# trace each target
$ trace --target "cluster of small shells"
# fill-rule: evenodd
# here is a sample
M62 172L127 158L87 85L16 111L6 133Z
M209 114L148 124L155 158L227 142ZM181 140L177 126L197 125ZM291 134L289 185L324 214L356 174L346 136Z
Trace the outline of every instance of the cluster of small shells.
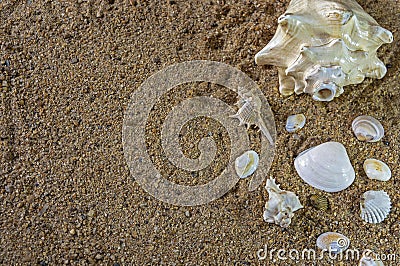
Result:
M390 43L394 40L391 32L379 26L377 22L368 14L361 7L355 0L292 0L286 12L279 17L277 30L273 38L255 57L256 63L260 65L277 65L280 85L280 92L284 95L307 93L312 95L314 100L329 101L341 94L344 86L361 83L365 77L382 78L386 73L386 66L377 56L377 50L383 43Z
M279 90L284 95L308 93L317 101L330 101L344 92L343 86L361 83L365 77L382 78L386 73L386 66L378 58L376 53L381 44L393 42L392 33L382 27L354 0L291 0L288 9L278 20L279 25L273 38L254 58L258 65L268 64L277 66L280 86ZM352 184L355 178L355 172L345 148L340 142L326 142L301 152L293 163L299 176L308 184L318 189L328 192L336 192L344 190ZM294 211L302 207L294 193L280 190L273 179L267 181L268 200L265 207L264 220L285 227L289 225ZM360 205L362 219L369 223L381 223L388 215L392 206L389 196L384 190L376 191L370 190L363 194ZM377 119L366 115L355 118L352 124L353 131L358 140L366 142L378 142L384 135L384 128ZM335 232L325 232L317 238L317 247L335 254L341 253L349 247L350 241L346 236ZM368 178L383 181L389 180L391 176L390 168L384 162L374 159L366 159L363 167ZM299 130L305 125L306 117L302 114L288 116L286 123L286 130L291 133ZM330 204L326 197L315 194L309 198L311 205L320 210L327 210ZM363 257L358 265L382 265L381 261L368 257ZM292 200L289 202L284 195Z

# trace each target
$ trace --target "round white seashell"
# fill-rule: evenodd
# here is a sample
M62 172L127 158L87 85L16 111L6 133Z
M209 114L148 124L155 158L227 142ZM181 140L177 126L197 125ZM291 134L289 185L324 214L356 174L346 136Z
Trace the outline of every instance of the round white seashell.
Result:
M383 162L379 160L373 159L366 159L364 162L363 167L366 174L370 179L375 179L381 181L388 181L391 177L391 171L389 167Z
M367 256L363 256L360 260L359 262L359 266L384 266L383 262L381 260L377 260L371 257Z
M292 115L288 117L286 123L286 127L285 127L288 132L295 132L303 128L306 122L306 116L305 118L304 114L295 114L297 115Z
M334 254L338 254L344 251L348 248L350 244L350 240L347 237L342 234L334 232L327 232L322 234L317 238L317 239L316 243L317 247L323 250L327 250L330 253Z
M368 142L377 142L377 141L381 140L384 135L384 129L382 125L378 120L371 116L364 115L362 116L357 116L352 123L352 129L354 133L358 140Z
M365 221L369 223L379 223L383 221L387 217L390 212L391 207L391 203L389 195L383 190L377 191L370 190L366 192L362 195L360 206L361 210L361 218Z
M305 182L314 187L329 192L337 192L345 189L351 185L355 178L355 173L348 156L345 148L341 143L335 142L327 142L304 151L298 155L294 162L295 167L298 174Z
M254 151L253 150L249 150L237 158L236 157L235 164L235 168L236 172L240 178L245 178L249 176L254 173L258 166L259 158L258 154Z

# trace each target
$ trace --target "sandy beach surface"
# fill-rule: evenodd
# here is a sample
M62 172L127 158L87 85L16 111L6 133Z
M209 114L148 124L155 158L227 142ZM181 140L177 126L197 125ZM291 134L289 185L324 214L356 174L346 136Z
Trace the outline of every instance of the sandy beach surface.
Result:
M367 79L359 85L347 86L341 96L327 103L313 101L309 95L280 96L277 69L272 66L256 66L253 56L267 44L276 30L278 17L286 11L289 0L237 1L146 1L138 0L70 1L0 0L0 78L1 90L0 125L0 265L358 265L358 260L323 257L312 260L300 257L304 249L315 249L318 257L320 253L315 244L317 236L326 231L340 232L351 240L350 247L361 252L368 248L383 256L385 265L400 265L400 169L399 165L400 143L400 65L399 54L400 2L396 0L359 0L359 4L385 28L393 32L394 42L381 47L377 54L389 69L383 80ZM198 59L222 62L242 71L257 83L270 105L275 119L277 133L275 155L268 177L274 177L282 188L296 193L304 207L296 212L290 226L286 229L262 221L263 208L268 196L263 184L254 191L248 192L248 179L241 180L221 198L200 206L177 206L162 202L146 192L132 176L124 156L122 134L124 118L132 94L153 74L173 64ZM297 175L292 162L301 151L327 141L338 141L345 146L356 173L355 181L348 189L335 193L323 192L308 185ZM233 107L237 97L228 91L204 84L192 83L181 86L158 102L146 126L146 143L153 163L166 176L171 171L160 149L160 129L165 110L170 110L176 98L189 98L195 95L207 95L224 100ZM234 144L220 124L204 118L183 127L180 141L183 154L194 158L199 155L194 142L206 132L213 132L219 150L216 159L202 174L172 181L188 185L203 184L212 180L225 168L229 155L223 151ZM368 224L360 219L360 195L369 189L386 191L392 199L392 212L381 224ZM351 130L352 119L360 115L372 115L384 125L385 135L381 141L374 143L359 142ZM386 162L392 171L392 177L387 183L367 179L362 166L365 158L375 158ZM303 113L307 119L305 127L294 135L285 131L286 117L296 113ZM318 210L311 206L309 198L313 193L326 197L330 205L329 210ZM248 131L257 148L257 130L252 126Z

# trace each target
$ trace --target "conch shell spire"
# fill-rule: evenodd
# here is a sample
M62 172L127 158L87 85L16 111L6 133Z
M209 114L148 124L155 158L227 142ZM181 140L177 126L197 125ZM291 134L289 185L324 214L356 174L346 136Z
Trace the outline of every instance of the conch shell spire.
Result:
M279 17L277 30L271 41L260 51L255 55L255 62L259 65L274 65L278 67L280 91L283 95L306 93L311 94L315 100L324 101L329 101L343 93L343 87L352 84L359 84L367 77L381 79L386 73L386 67L382 61L378 59L376 52L380 45L393 42L393 36L391 32L379 26L377 22L354 0L291 0L287 12Z

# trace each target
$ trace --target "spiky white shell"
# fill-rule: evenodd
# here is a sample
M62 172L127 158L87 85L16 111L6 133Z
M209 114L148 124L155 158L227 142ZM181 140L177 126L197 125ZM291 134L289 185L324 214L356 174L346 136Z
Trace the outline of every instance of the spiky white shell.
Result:
M386 192L382 190L378 191L371 190L366 192L362 196L360 205L361 211L361 218L365 221L369 223L380 223L389 215L391 207L391 201L389 196Z
M342 252L348 248L350 244L350 240L345 236L342 234L334 232L328 232L321 234L317 239L316 243L318 248L323 249L321 250L326 250L330 253L334 254L338 254Z
M353 120L352 125L352 129L354 133L358 140L368 142L376 142L380 140L381 140L384 135L384 129L382 125L378 120L371 116L363 115L364 116L359 116Z
M355 173L348 156L345 148L341 143L335 142L326 142L302 152L297 157L294 163L296 170L299 175L305 182L314 187L329 192L337 192L345 189L351 185L355 178Z
M274 145L274 141L261 116L261 101L259 97L252 91L248 91L243 88L238 88L238 92L239 98L238 102L236 104L239 108L238 112L234 115L229 117L235 118L239 120L239 126L244 125L248 128L252 125L256 125L261 130L263 134L268 140L271 145Z
M288 132L295 132L303 128L306 122L306 116L305 118L304 114L295 114L297 115L292 115L288 117L286 123L286 127L285 127Z
M361 83L365 77L382 78L386 73L386 67L377 57L376 51L382 44L393 42L393 37L391 32L379 26L377 22L363 10L361 6L354 0L291 0L288 9L278 20L278 28L273 38L255 57L256 63L260 65L270 64L278 67L280 90L283 95L288 95L294 92L298 94L303 92L311 94L315 100L324 101L329 101L343 92L343 86Z
M245 178L249 176L254 173L258 166L259 161L259 157L257 153L253 150L249 150L237 158L236 157L235 164L235 168L236 172L240 178Z
M391 177L391 171L389 167L383 162L379 160L373 159L366 159L364 162L363 167L366 174L370 179L375 179L381 181L388 181Z

